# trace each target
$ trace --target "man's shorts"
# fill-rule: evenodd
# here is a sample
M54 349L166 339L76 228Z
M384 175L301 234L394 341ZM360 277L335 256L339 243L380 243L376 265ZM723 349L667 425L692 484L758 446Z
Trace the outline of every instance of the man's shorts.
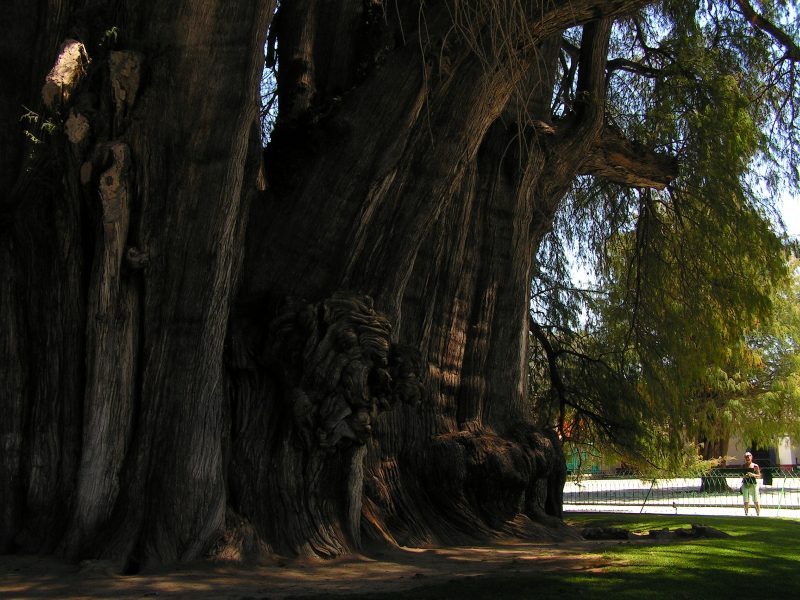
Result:
M744 502L747 502L751 500L755 503L759 503L759 499L758 484L746 484L742 486L742 493Z

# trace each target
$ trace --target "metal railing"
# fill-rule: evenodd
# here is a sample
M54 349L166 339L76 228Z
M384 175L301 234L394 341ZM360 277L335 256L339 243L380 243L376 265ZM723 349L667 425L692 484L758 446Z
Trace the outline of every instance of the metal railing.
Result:
M739 507L742 503L741 491L742 469L716 469L702 476L665 479L642 478L632 475L600 473L569 475L564 488L564 508L568 510L573 505L589 506L596 505L658 507L670 508L689 507ZM764 468L758 484L761 508L777 509L800 509L800 469Z

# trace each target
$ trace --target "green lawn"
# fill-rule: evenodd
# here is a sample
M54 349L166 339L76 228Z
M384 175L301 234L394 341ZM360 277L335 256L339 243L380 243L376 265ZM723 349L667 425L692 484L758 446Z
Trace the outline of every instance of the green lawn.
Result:
M575 525L617 526L644 533L652 529L687 527L693 522L708 525L730 534L732 538L697 540L659 545L619 545L604 554L615 563L602 573L566 577L569 586L580 590L583 598L606 597L610 593L623 598L749 598L753 599L782 598L790 599L800 596L800 521L785 519L730 517L664 517L649 515L604 515L573 516L568 520Z
M671 529L684 528L696 523L708 525L730 534L730 538L646 544L640 542L615 544L603 553L609 564L598 572L567 572L502 577L495 575L458 580L394 593L338 596L354 600L447 599L469 600L483 598L520 600L546 598L572 599L663 598L675 599L698 598L706 599L729 598L746 600L789 599L800 597L800 521L785 519L730 517L676 517L652 515L590 514L570 516L566 521L575 526L616 526L639 532L667 528Z

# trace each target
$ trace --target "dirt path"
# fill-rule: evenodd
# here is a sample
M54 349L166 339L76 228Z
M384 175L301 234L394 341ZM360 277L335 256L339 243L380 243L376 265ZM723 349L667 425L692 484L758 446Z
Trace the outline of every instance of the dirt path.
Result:
M0 556L0 598L68 598L72 599L119 598L263 599L276 600L298 595L336 593L387 592L490 573L505 573L510 576L539 573L554 570L587 570L600 568L604 564L598 553L610 542L510 543L493 546L395 550L333 561L280 562L275 564L251 566L215 563L199 563L168 571L128 576L113 575L105 571L103 563L86 563L81 567L53 559L30 556Z

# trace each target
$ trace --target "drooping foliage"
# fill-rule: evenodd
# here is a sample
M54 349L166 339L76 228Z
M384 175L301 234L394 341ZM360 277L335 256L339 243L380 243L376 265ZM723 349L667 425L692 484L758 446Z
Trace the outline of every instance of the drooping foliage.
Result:
M791 425L781 424L796 404L791 392L780 394L775 388L791 388L792 338L776 339L768 322L789 326L786 301L789 278L788 258L794 245L782 235L775 202L779 194L798 192L796 107L800 94L795 73L798 67L796 9L792 4L761 4L763 21L744 18L750 5L743 2L666 2L648 7L616 27L609 64L608 118L626 134L680 158L680 175L663 190L630 190L597 178L580 178L557 217L555 229L538 258L545 277L534 280L532 368L542 376L542 364L552 373L549 381L532 392L543 419L581 425L567 427L569 435L613 446L624 454L664 465L681 463L689 440L737 431L761 440L787 432ZM562 263L568 255L594 273L583 290L564 283L568 271ZM698 390L733 386L721 402L712 403ZM745 407L744 397L755 395L763 400ZM755 382L765 376L771 381L766 387Z

